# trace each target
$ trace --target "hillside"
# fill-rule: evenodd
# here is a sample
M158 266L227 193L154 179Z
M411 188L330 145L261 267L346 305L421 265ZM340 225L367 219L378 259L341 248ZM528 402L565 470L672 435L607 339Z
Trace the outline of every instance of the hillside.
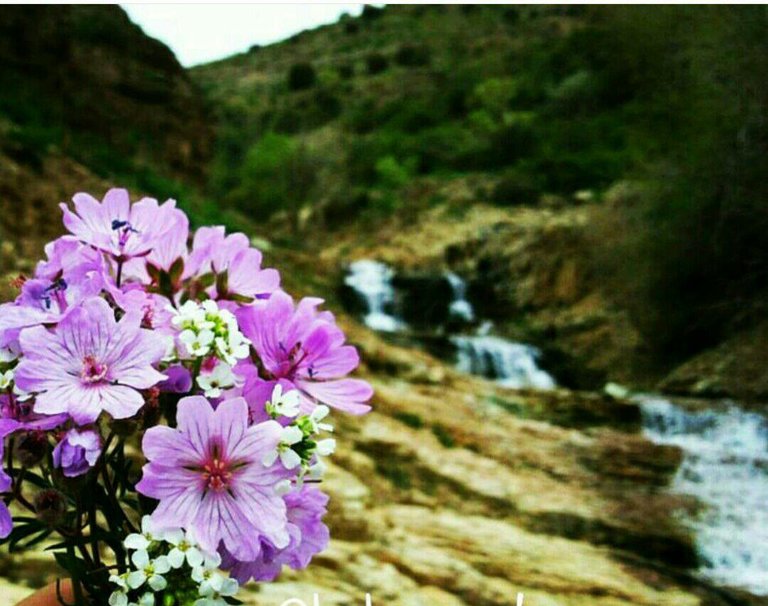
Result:
M594 387L609 379L650 386L683 361L761 323L767 304L768 249L764 240L766 187L760 176L768 169L765 124L761 117L768 100L768 89L760 78L768 35L768 17L762 9L606 7L394 6L383 9L368 7L362 16L302 33L286 41L197 68L190 72L212 103L217 120L217 138L206 195L259 225L267 221L269 237L288 246L335 250L340 264L350 260L349 249L372 256L399 231L450 242L454 228L471 214L485 212L500 225L516 222L518 206L541 211L539 219L522 223L471 247L398 256L396 266L424 272L449 268L463 277L509 335L554 348L558 357L569 359L567 374L582 376L571 385ZM580 218L553 237L548 232L551 214ZM510 292L539 274L538 295ZM729 390L729 394L750 397L756 389ZM562 296L551 296L559 282Z
M0 13L0 236L3 242L0 270L23 269L24 260L39 256L42 243L54 234L52 214L58 214L57 204L81 189L104 190L110 182L124 184L146 191L167 187L174 180L182 180L192 185L202 183L211 148L212 129L205 105L196 88L168 48L145 35L117 6L101 7L77 6L37 6L33 7L5 7Z

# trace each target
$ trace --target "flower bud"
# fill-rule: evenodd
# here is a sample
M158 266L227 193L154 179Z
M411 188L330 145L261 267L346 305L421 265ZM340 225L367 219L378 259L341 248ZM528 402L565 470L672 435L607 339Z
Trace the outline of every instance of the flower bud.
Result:
M75 477L86 473L97 461L101 453L101 438L97 432L89 429L81 431L73 428L68 431L54 449L53 454L54 467L61 469L64 476L69 477Z
M32 467L42 461L46 454L49 446L46 434L42 431L30 431L23 434L17 439L15 451L15 456L22 466L26 468Z
M34 505L37 517L40 521L50 526L56 526L63 522L67 509L67 501L65 496L57 490L53 489L47 489L40 492L35 496Z

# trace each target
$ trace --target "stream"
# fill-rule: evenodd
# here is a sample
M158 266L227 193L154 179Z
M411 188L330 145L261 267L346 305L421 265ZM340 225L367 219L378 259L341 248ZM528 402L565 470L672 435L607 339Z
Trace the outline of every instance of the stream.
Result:
M700 512L680 516L680 523L692 531L700 560L699 576L717 584L740 588L757 595L768 595L768 419L761 414L745 411L732 403L724 403L711 409L695 410L657 395L638 395L633 398L641 409L644 435L655 443L679 446L683 453L683 460L668 489L675 494L694 496L701 505ZM493 333L493 324L477 316L474 308L467 298L465 282L458 275L448 272L437 278L445 281L452 300L446 302L448 322L433 326L434 331L444 333L452 346L452 361L460 371L486 377L510 388L552 389L558 386L553 376L540 366L540 351L532 345L511 341ZM368 327L376 331L407 334L413 329L405 319L404 298L394 284L396 272L379 261L361 260L351 264L343 282L356 294L361 318Z
M554 378L537 364L541 353L531 345L514 342L492 334L492 324L485 320L472 332L451 333L448 338L453 347L454 362L459 370L492 379L507 387L516 388L551 389L557 386ZM362 321L371 329L383 332L407 332L411 328L398 311L398 293L393 284L394 270L379 261L361 260L351 264L344 283L356 293L362 305ZM453 297L447 302L448 318L457 324L469 328L476 319L474 308L466 297L466 285L458 275L447 271L442 277Z

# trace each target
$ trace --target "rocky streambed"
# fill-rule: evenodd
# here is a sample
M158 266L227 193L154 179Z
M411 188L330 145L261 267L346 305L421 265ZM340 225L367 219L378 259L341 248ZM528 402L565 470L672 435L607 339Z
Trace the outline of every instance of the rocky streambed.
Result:
M369 328L388 334L404 334L434 350L425 330L440 334L453 347L440 352L449 360L453 360L457 371L491 378L497 385L532 390L527 393L538 403L531 408L494 396L490 401L510 413L591 432L592 426L606 426L631 431L639 431L662 450L649 450L647 462L652 467L657 456L658 476L651 481L657 492L673 499L665 513L667 522L676 528L677 536L646 536L580 518L569 512L523 518L535 528L625 549L681 569L694 570L697 578L760 595L768 595L768 551L765 532L768 527L768 422L761 414L744 411L732 403L673 401L659 396L634 395L614 385L607 392L629 398L631 404L594 399L586 406L589 396L572 394L567 402L560 400L564 392L555 392L556 379L542 367L541 354L535 347L488 334L493 324L479 317L474 305L467 299L466 286L459 276L448 271L438 275L404 278L381 262L362 260L349 265L341 292ZM663 457L663 447L674 447L678 460ZM428 311L409 312L409 306L429 307ZM634 513L628 509L618 515L630 518ZM434 291L444 289L443 295L435 298Z

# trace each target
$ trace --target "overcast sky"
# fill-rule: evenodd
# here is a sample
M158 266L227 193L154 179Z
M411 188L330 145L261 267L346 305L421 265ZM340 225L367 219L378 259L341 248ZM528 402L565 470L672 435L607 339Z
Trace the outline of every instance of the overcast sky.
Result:
M122 6L133 20L149 35L162 41L170 47L184 66L190 66L223 58L246 50L254 44L264 45L284 39L303 30L335 22L344 11L357 16L361 11L363 4L151 4L123 4Z

